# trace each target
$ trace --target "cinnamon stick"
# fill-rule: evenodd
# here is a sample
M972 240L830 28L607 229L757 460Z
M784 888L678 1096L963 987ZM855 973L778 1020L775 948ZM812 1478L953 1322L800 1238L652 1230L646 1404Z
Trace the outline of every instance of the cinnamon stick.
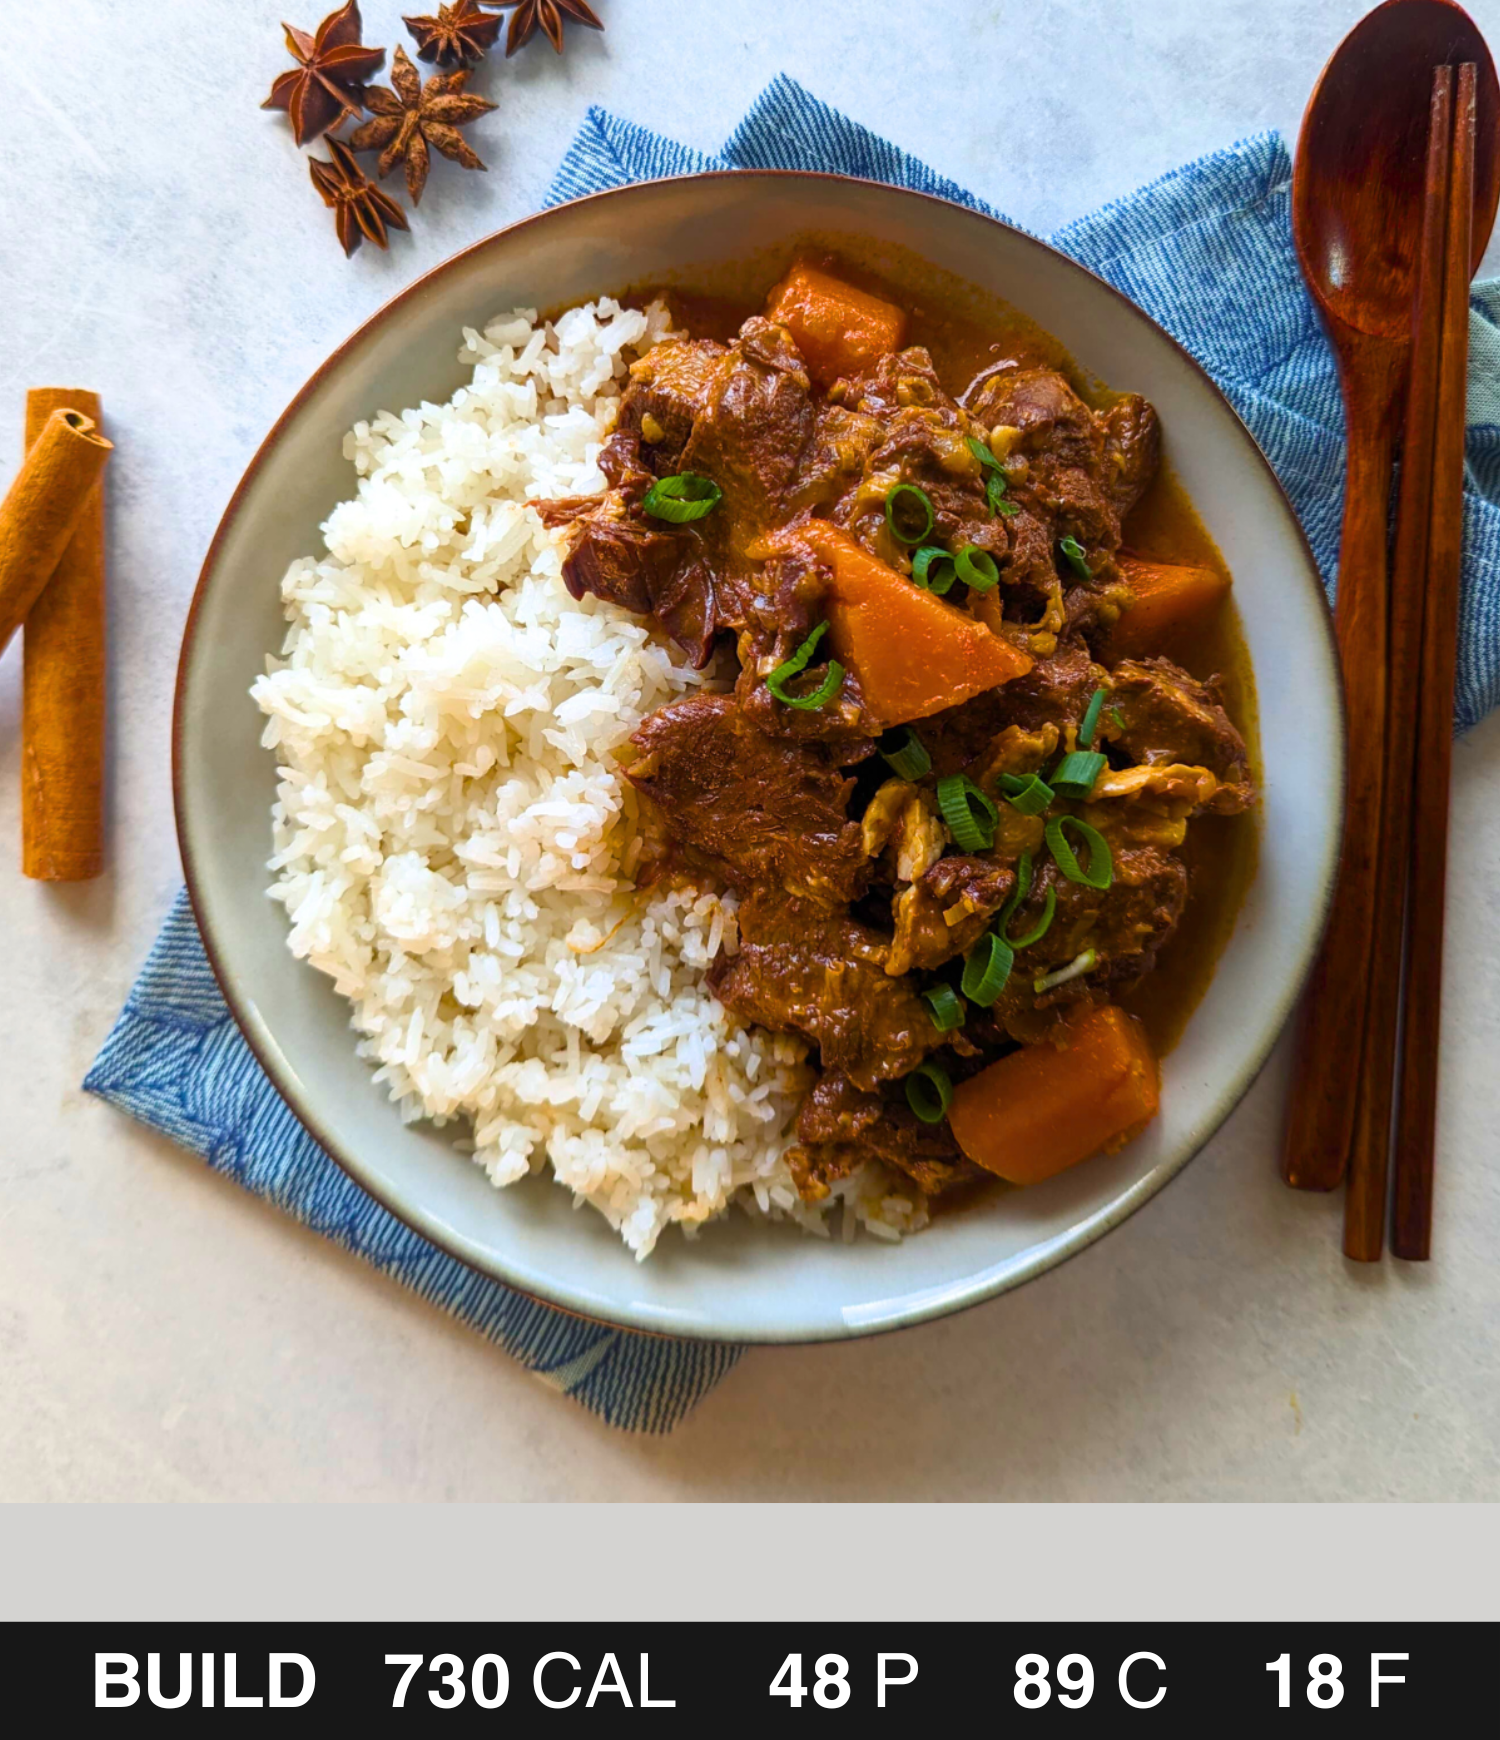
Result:
M98 876L103 870L103 813L106 689L106 600L104 530L104 483L101 477L87 498L82 517L52 577L26 618L23 639L24 669L22 732L22 866L25 876L44 881L80 881ZM26 441L32 447L55 410L72 410L97 423L102 412L98 395L84 389L36 388L27 396Z
M112 448L89 417L72 410L56 410L48 417L0 508L0 655L47 585L76 530Z

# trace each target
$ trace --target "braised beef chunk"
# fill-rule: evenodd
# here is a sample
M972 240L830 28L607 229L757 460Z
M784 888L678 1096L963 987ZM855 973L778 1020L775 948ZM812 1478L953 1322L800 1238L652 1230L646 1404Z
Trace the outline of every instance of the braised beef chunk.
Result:
M801 453L812 433L813 413L802 361L782 329L765 320L751 320L728 349L711 341L670 341L653 346L635 366L621 403L619 425L599 460L613 488L591 511L574 518L564 577L576 598L588 591L656 619L700 667L707 662L720 629L742 626L742 602L750 582L744 572L743 549L770 525L785 519ZM711 516L680 527L643 513L643 499L655 479L685 471L707 476L719 486L723 497ZM553 524L572 516L553 508Z
M740 948L736 956L720 959L710 971L710 985L721 1001L742 1018L776 1031L799 1033L818 1047L825 1068L841 1070L861 1089L905 1075L944 1041L911 979L890 977L884 970L886 946L881 934L851 918L806 904L758 894L740 907Z
M819 708L788 707L768 688L766 678L792 656L825 615L826 570L805 551L793 551L769 559L759 570L723 590L719 606L723 617L734 616L741 670L735 689L745 715L770 736L827 743L846 767L871 754L880 727L867 716L857 676L848 671L834 699ZM814 689L828 672L820 662L797 681Z
M1103 418L1104 444L1104 467L1102 477L1105 494L1116 516L1122 521L1143 495L1159 469L1161 449L1160 423L1155 408L1137 394L1128 394L1121 398Z
M1008 1039L1024 1044L1042 1043L1072 1006L1125 995L1153 970L1158 953L1177 928L1190 893L1187 867L1170 851L1115 842L1112 846L1115 876L1109 889L1101 891L1067 879L1050 859L1042 860L1028 894L1007 925L1012 936L1024 937L1036 927L1050 899L1055 908L1052 922L1039 940L1016 952L1011 977L998 1001L987 1011L971 1011L962 1032L982 1050ZM1095 956L1087 970L1039 994L1034 982L1071 965L1091 949Z
M1016 430L1019 436L1013 451L1043 458L1052 466L1097 473L1102 462L1103 438L1094 415L1059 372L1046 368L1018 368L989 375L973 398L969 410L986 427Z
M635 787L655 800L667 833L735 889L768 888L820 902L844 905L862 890L865 871L859 828L845 813L853 781L830 762L822 747L774 740L747 719L733 695L701 693L669 704L647 719L630 739L639 756L625 771Z
M909 1108L905 1078L927 1059L955 1080L977 1073L1017 1044L1063 1043L1082 1006L1123 998L1147 975L1178 926L1191 892L1183 841L1204 814L1231 816L1254 801L1249 754L1216 686L1159 657L1109 662L1109 635L1126 589L1115 559L1126 519L1160 468L1161 430L1152 406L1130 394L1097 411L1014 335L974 381L947 381L921 344L877 356L851 345L842 368L811 379L787 327L756 315L727 343L696 337L659 342L636 361L599 461L607 493L536 504L546 523L566 531L566 584L650 619L701 667L732 643L739 667L732 693L701 691L663 706L634 732L627 766L650 838L641 876L676 875L726 888L738 895L738 952L721 954L708 973L714 994L743 1021L804 1039L825 1072L802 1108L788 1160L800 1194L812 1203L867 1163L928 1196L976 1174L945 1119L926 1125ZM930 643L960 664L978 623L1029 654L1028 674L887 731L878 721L882 682ZM915 587L937 578L944 607L975 619L958 626L875 572L865 600L797 534L809 519L837 525ZM1003 931L1022 940L1003 991L986 1007L962 998L963 1023L940 1031L930 995L961 990L963 962L999 924L1021 877L1029 885ZM1006 775L1053 777L1101 689L1090 746L1105 757L1085 798L1059 785L1044 810L1015 804ZM1047 821L1070 815L1102 834L1113 871L1104 889L1067 876ZM677 524L644 509L659 481L686 471L712 480L721 494L705 515ZM954 809L953 775L970 779L996 816L974 831ZM913 561L920 541L954 559L971 548L995 563L961 573ZM827 623L804 670L767 682ZM898 484L922 495L901 498L931 527L899 523ZM847 669L825 699L811 704L836 658ZM1093 856L1076 835L1077 873L1093 873Z
M569 591L575 599L591 594L638 613L650 614L656 594L663 588L681 558L682 542L670 532L653 530L621 514L594 513L580 519L562 572Z
M656 620L700 669L709 660L720 626L713 560L700 531L692 524L677 526L641 513L641 502L654 480L642 463L639 439L632 433L616 431L601 449L599 465L611 487L603 496L562 498L536 504L545 524L569 529L568 551L563 564L563 577L573 598L591 594Z
M938 778L976 769L986 758L993 740L1008 721L1008 691L1016 685L1012 683L975 697L959 706L935 715L921 722L916 729L933 765L933 775Z
M974 395L969 409L1008 450L1008 471L1014 497L1048 527L1053 543L1070 534L1087 548L1095 568L1095 591L1110 582L1109 559L1120 544L1122 520L1145 492L1160 465L1160 429L1155 410L1137 395L1125 395L1105 413L1092 412L1060 374L1051 369L1019 367L990 374ZM1081 595L1071 600L1069 615L1076 620L1086 615L1088 600Z
M1087 547L1112 551L1119 543L1119 516L1105 488L1105 433L1100 421L1058 372L1047 369L1018 369L991 376L975 399L972 411L992 430L1014 431L1009 459L1012 488L1021 501L1035 505L1053 522L1056 538L1072 535Z
M737 595L737 627L740 631L741 689L747 693L753 687L764 688L764 677L786 660L824 617L827 576L823 565L805 549L795 549L774 555L763 564Z
M802 1106L797 1125L798 1144L787 1152L788 1164L801 1196L812 1203L827 1197L831 1184L854 1172L867 1161L877 1161L911 1179L925 1195L935 1195L952 1186L982 1177L983 1173L963 1156L946 1123L923 1124L905 1105L879 1093L863 1091L841 1072L824 1073Z
M598 465L607 482L627 507L636 508L655 480L654 474L647 467L638 435L618 427L605 441L600 451Z
M825 402L816 409L812 436L804 452L792 505L799 510L830 509L829 517L840 518L835 506L858 485L866 469L870 454L885 440L885 425L876 417L840 403Z
M679 469L712 477L724 494L713 516L731 552L738 554L763 531L787 518L801 456L812 435L814 419L808 379L800 357L784 330L764 319L752 318L719 363L708 387L708 402L694 421L692 433L681 451Z
M1083 990L1109 985L1120 991L1137 982L1154 965L1156 954L1177 926L1189 894L1188 872L1180 859L1156 847L1113 847L1114 882L1102 892L1066 878L1050 860L1041 868L1033 893L1044 901L1048 887L1056 891L1056 916L1046 936L1027 953L1028 970L1042 975L1067 965L1089 948L1098 958L1090 973L1051 994L1064 1001ZM1015 923L1014 932L1024 935L1024 917Z
M932 970L970 949L987 930L990 918L1004 905L1015 885L1014 869L993 859L961 855L944 856L898 894L893 904L894 934L886 967L887 974Z
M1005 722L1032 731L1048 725L1055 726L1061 735L1068 727L1077 727L1096 688L1108 681L1105 671L1093 662L1085 645L1065 642L1052 657L1038 661L1029 673L1004 686L1002 708Z
M564 579L574 598L590 593L641 614L652 615L700 669L708 661L717 630L713 575L695 539L644 526L638 520L601 515L579 522L564 568Z
M858 409L885 420L912 405L926 406L947 413L957 411L957 402L942 386L928 349L913 345L882 357L856 385L851 396Z
M618 427L639 437L644 461L656 476L669 476L683 469L680 460L698 418L710 409L726 347L712 340L675 340L656 344L632 365L630 382L621 398Z
M722 624L718 614L718 592L709 558L700 548L690 547L689 552L667 571L652 588L649 613L688 656L695 668L703 668L710 660Z
M1165 658L1121 661L1112 672L1111 708L1118 717L1110 722L1119 726L1115 740L1134 762L1150 765L1172 763L1206 767L1225 784L1244 787L1248 800L1249 768L1245 741L1228 717L1212 685L1197 680Z
M982 465L967 445L966 431L956 412L916 406L897 411L886 424L886 439L868 455L864 485L857 498L862 505L851 521L852 529L864 538L877 554L889 554L878 535L885 524L884 493L876 479L904 482L920 489L930 502L935 520L929 540L951 550L972 546L987 551L1001 564L1008 563L1011 544L1008 519L996 515L987 502Z
M674 527L633 514L617 489L602 497L565 499L548 503L543 517L551 525L569 525L569 548L563 564L563 577L573 598L591 594L639 614L652 616L700 669L709 661L720 626L713 566L701 540L690 526Z
M1084 643L1068 637L1053 655L1038 659L1029 673L961 706L922 722L919 729L938 776L967 771L976 778L983 769L1023 772L1040 771L1041 761L1063 742L1068 727L1077 728L1096 688L1109 685L1108 671L1094 663ZM1006 742L1020 747L1023 736L1034 752L1008 757L1000 756L1001 734L1009 732Z
M1011 517L997 514L987 498L984 467L969 445L976 426L941 386L927 351L915 348L885 358L854 389L858 396L849 425L859 438L844 443L843 493L834 500L828 516L848 529L882 560L900 559L901 549L886 526L885 495L897 482L921 489L931 506L935 520L928 541L956 550L972 545L991 554L1003 571L1015 567L1024 532ZM1041 543L1043 561L1050 567L1044 532ZM861 463L856 474L852 461L857 457Z

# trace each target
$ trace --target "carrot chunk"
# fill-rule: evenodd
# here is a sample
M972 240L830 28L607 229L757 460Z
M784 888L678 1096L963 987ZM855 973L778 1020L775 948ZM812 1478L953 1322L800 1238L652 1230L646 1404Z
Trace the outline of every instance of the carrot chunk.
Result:
M904 339L906 318L904 310L808 265L798 263L770 293L767 316L788 329L815 382L826 387L836 379L863 372L882 356L899 349Z
M1140 1023L1112 1005L1095 1005L1074 1016L1066 1050L1045 1041L1006 1056L955 1088L948 1116L954 1137L970 1159L1013 1184L1039 1183L1102 1150L1119 1147L1149 1122L1159 1107L1158 1067Z
M1134 602L1124 611L1108 637L1108 653L1113 657L1138 657L1159 649L1162 641L1177 632L1202 625L1229 592L1228 578L1211 569L1153 562L1122 552L1116 561L1134 596Z
M825 522L813 521L795 529L795 536L831 568L832 578L826 602L831 652L858 678L868 711L883 725L891 726L926 717L1026 673L1034 664L1030 656L966 613L923 590L865 550L850 534Z

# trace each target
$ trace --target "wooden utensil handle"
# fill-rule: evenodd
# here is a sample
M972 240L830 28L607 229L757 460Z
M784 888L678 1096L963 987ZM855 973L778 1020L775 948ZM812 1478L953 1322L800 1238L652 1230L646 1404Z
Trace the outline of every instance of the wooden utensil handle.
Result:
M1433 69L1420 251L1418 260L1395 537L1389 588L1389 649L1386 715L1381 725L1384 765L1379 851L1380 883L1373 919L1363 1064L1355 1088L1357 1114L1351 1149L1345 1211L1344 1254L1355 1261L1377 1262L1384 1246L1405 925L1407 870L1411 833L1411 797L1439 384L1452 113L1453 70L1445 65Z
M1430 1254L1453 718L1460 593L1468 336L1468 298L1471 273L1477 109L1476 68L1468 62L1458 68L1444 284L1441 352L1423 626L1412 815L1407 956L1391 1244L1395 1256L1424 1261Z
M1351 1147L1357 1104L1354 1088L1362 1055L1373 917L1377 897L1383 760L1381 733L1369 723L1385 719L1388 636L1387 539L1395 409L1402 385L1402 348L1373 342L1343 359L1348 455L1336 618L1349 724L1347 800L1338 877L1324 941L1304 999L1281 1170L1287 1183L1299 1189L1331 1190L1343 1179Z

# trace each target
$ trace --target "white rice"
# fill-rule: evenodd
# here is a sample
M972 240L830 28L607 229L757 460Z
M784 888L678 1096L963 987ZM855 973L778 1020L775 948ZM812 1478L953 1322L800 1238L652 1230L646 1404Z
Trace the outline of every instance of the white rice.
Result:
M782 1158L810 1075L800 1042L742 1026L706 990L704 968L738 943L732 900L706 892L637 893L631 880L639 845L633 796L612 755L645 716L677 695L723 681L695 671L634 616L591 598L574 603L561 580L561 545L526 502L604 489L596 462L631 358L668 330L667 310L629 311L606 299L545 323L520 310L464 335L474 378L450 400L358 423L343 444L360 482L322 527L327 555L294 561L281 584L290 632L251 693L268 718L263 741L279 758L271 897L286 904L291 950L331 977L350 1004L359 1047L408 1120L464 1121L463 1145L498 1187L544 1171L600 1211L642 1259L671 1221L691 1232L732 1203L821 1232L830 1206L888 1239L923 1223L926 1209L866 1167L816 1210L801 1203Z

